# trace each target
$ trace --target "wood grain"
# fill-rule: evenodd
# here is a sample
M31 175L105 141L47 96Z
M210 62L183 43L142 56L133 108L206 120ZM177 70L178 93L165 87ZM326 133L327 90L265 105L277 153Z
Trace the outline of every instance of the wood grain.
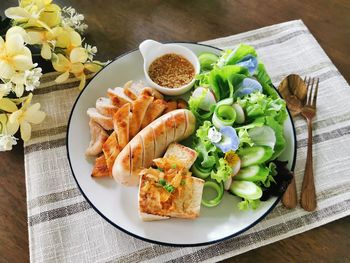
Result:
M348 82L350 81L350 67L349 63L350 43L350 0L311 0L307 1L273 0L266 1L252 0L219 1L215 0L208 1L198 0L186 1L175 0L167 1L155 0L141 1L85 0L61 1L54 1L60 5L71 5L84 14L89 28L86 37L88 43L98 46L99 52L98 59L102 60L111 59L131 49L136 48L141 41L147 38L163 41L201 41L230 35L294 19L302 19ZM348 217L307 232L246 253L225 261L226 262L252 262L256 261L281 262L339 262L350 261L349 255L350 239L350 217ZM28 250L26 214L25 183L23 160L23 149L19 144L12 152L0 153L0 262L25 262L29 260ZM18 1L2 0L0 6L0 12Z

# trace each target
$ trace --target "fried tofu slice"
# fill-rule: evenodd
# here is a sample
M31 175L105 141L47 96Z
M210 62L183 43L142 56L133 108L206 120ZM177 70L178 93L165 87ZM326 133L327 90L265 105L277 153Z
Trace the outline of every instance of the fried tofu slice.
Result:
M105 177L110 176L109 170L107 166L106 160L104 155L102 154L101 156L95 159L95 164L92 171L92 177Z
M199 216L204 182L203 180L192 176L188 169L184 167L182 161L175 156L155 159L154 162L159 169L150 168L144 169L140 172L139 197L139 215L143 221L149 221L165 219L172 217L191 219L195 219Z
M112 130L113 128L113 124L112 117L103 115L102 114L98 112L96 108L90 108L87 110L87 114L90 118L91 119L99 124L103 129L108 130Z
M145 95L140 95L137 100L133 101L132 106L132 113L130 121L130 139L132 139L139 131L141 127L142 122L145 116L147 110L149 106L153 100L153 97Z
M116 107L120 107L128 103L132 103L133 100L129 97L130 96L125 95L124 90L122 87L117 87L113 89L108 89L107 92L108 97L110 98L112 102Z
M103 145L102 149L106 160L106 164L108 168L110 177L112 174L112 170L114 162L121 150L121 148L118 143L117 137L115 131L108 137L108 138Z
M97 123L94 120L90 119L89 123L91 140L89 145L85 153L88 156L96 156L102 152L103 143L104 144L108 137L108 135L106 131Z
M197 152L192 149L178 143L171 143L168 147L164 155L165 158L176 158L183 163L184 167L188 169L192 168L191 167L194 163L198 156Z
M144 128L154 120L158 118L164 111L166 107L167 102L161 99L155 99L149 106L144 117L141 127L142 129Z
M113 124L118 143L121 148L125 147L129 141L130 127L130 117L131 119L130 112L131 106L129 103L125 104L114 114L113 119Z
M112 117L114 114L118 109L119 108L114 105L113 104L110 98L102 97L101 97L97 99L96 103L96 107L97 111L103 115L107 116Z
M167 103L166 108L164 112L164 114L174 110L177 109L177 101L171 100L170 99Z

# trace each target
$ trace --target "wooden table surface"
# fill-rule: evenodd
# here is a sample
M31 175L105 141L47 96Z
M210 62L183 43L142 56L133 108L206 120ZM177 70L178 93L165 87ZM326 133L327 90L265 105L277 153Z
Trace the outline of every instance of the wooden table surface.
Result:
M164 41L174 40L181 41L201 41L234 34L290 20L301 18L345 78L350 82L350 0L310 0L306 1L274 0L261 1L257 0L248 0L225 1L181 0L163 1L159 0L139 1L86 0L84 1L75 0L71 1L54 1L61 6L71 5L84 14L89 28L86 37L88 42L97 46L99 50L98 59L103 60L111 59L131 49L136 48L141 41L148 38ZM0 262L25 262L29 261L28 246L25 179L24 171L23 148L20 143L10 152L0 153ZM350 262L350 216L310 231L243 254L227 260L224 262L251 262L259 260L274 262ZM9 6L15 5L18 1L1 0L0 7L1 12Z

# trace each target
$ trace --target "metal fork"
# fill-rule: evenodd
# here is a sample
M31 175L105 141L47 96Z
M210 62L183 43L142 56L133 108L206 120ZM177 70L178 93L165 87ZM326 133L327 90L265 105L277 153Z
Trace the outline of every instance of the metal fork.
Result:
M304 106L300 114L307 120L308 132L308 138L307 157L305 167L305 171L302 185L301 196L301 206L307 211L311 211L315 210L317 205L313 172L313 164L312 141L312 121L316 113L316 105L319 82L319 79L305 77L304 81L307 86L307 92L306 101Z

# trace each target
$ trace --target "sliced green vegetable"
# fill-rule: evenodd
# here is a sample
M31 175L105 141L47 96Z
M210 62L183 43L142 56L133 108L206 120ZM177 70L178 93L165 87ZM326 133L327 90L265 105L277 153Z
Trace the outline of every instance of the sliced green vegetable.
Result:
M269 147L265 146L255 146L251 147L247 147L239 149L238 155L240 156L241 160L241 167L245 167L256 164L261 164L265 162L271 158L273 154L273 150Z
M203 71L207 70L211 70L212 69L214 64L216 63L219 58L218 56L212 53L206 52L202 53L198 56L198 57L200 64L201 70Z
M242 198L252 200L260 199L262 195L262 189L254 183L249 181L233 181L230 188L230 192Z
M204 206L209 207L213 207L218 205L221 201L223 197L224 192L224 188L222 183L217 183L212 181L208 181L204 183L203 194L202 201L201 201ZM212 198L208 197L209 193L210 195L209 189L214 190L215 192L215 196Z
M215 110L213 116L212 121L215 127L219 129L224 126L232 126L236 119L236 112L232 106L226 105L219 105Z
M243 109L239 104L235 103L232 106L236 112L236 121L234 121L238 124L243 124L245 121L245 114Z
M234 179L240 181L244 181L261 182L265 182L269 174L269 169L263 166L259 165L252 165L241 169L240 170L237 175L235 175Z
M195 176L202 179L205 179L210 176L212 169L213 168L205 168L201 166L199 162L195 162L191 169L191 170L194 175Z
M249 130L248 133L255 145L263 146L267 146L273 149L274 149L276 142L276 138L274 130L270 127L266 125L265 125L261 127L255 127Z

